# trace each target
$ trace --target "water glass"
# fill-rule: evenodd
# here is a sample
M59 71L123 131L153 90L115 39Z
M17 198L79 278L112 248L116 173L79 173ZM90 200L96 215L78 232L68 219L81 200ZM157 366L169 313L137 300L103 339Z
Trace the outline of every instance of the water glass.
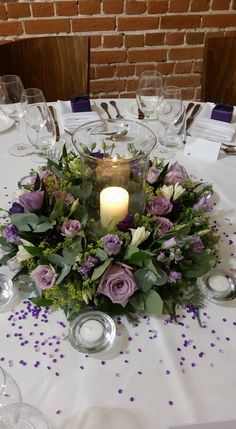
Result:
M144 114L146 119L151 119L156 118L156 114L158 103L159 105L159 100L162 95L163 87L163 76L157 71L149 71L151 70L141 73L138 85L136 97L138 107Z
M0 428L3 429L49 429L50 427L49 423L47 419L43 413L38 409L28 404L24 403L14 403L16 404L9 405L0 410Z
M55 144L56 140L56 130L54 121L51 113L49 109L44 113L47 115L45 120L45 124L38 130L26 123L26 130L28 139L34 148L34 152L31 158L37 162L42 162L42 158L49 157L52 150ZM38 155L38 159L36 159L37 157ZM41 157L41 161L40 160Z
M1 367L0 368L0 409L9 405L17 402L18 403L22 402L22 399L20 390L15 380Z

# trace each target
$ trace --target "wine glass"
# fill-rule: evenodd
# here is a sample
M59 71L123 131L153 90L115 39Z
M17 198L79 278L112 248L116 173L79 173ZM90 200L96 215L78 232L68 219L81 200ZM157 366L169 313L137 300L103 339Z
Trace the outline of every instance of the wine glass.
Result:
M174 146L173 141L173 135L176 134L173 128L178 121L180 121L182 115L184 115L182 104L181 89L177 87L171 86L166 86L163 90L163 94L159 101L157 109L158 121L158 127L157 134L160 145L159 150L164 156L170 154L170 147Z
M21 393L19 388L15 380L0 366L0 409L8 405L15 403L21 403L22 401Z
M137 90L136 99L138 107L144 114L146 119L151 119L156 118L156 114L158 103L159 105L159 100L162 95L163 87L163 76L157 71L149 70L141 73L139 81Z
M35 150L34 153L40 156L46 156L48 149L52 147L55 143L56 139L55 123L49 110L44 96L42 90L38 88L27 88L22 93L21 101L22 111L22 115L26 123L26 129L28 138ZM35 160L40 162L40 159Z
M18 132L18 138L20 139L21 110L21 95L24 88L21 80L19 76L15 75L5 75L0 77L0 108L3 113L9 118L13 120L16 128ZM20 142L10 147L9 152L13 155L18 157L21 156L27 156L30 152L30 146L26 143Z

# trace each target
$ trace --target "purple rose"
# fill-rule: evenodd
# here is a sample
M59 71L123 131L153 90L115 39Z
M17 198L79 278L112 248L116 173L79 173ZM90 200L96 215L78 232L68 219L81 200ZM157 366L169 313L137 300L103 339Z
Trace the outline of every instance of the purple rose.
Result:
M113 303L120 304L124 307L128 303L129 297L133 295L137 288L133 275L129 267L123 264L122 265L114 264L106 270L102 278L97 291L102 294L110 298Z
M34 281L38 287L40 289L44 290L49 289L54 285L57 275L55 271L51 266L43 265L39 265L38 267L31 272L31 277Z
M205 212L210 212L212 210L213 206L211 202L205 197L201 197L200 199L193 207L195 211L198 211L202 209Z
M109 255L116 255L120 252L121 248L122 242L117 235L109 234L108 234L103 237L103 243L104 249L108 254Z
M172 203L166 198L160 196L156 196L149 202L147 210L152 215L161 216L170 213L173 207Z
M14 202L9 210L9 213L10 215L18 213L22 213L24 212L24 208L19 203L15 202Z
M22 205L23 206L28 210L31 212L35 212L39 211L42 207L44 198L44 191L40 191L38 190L36 191L28 192L20 196L19 200Z
M174 164L169 167L164 179L165 184L171 184L182 183L186 178L187 180L188 176L186 169L181 165L177 162L174 163Z
M169 275L168 276L168 282L171 283L176 283L177 281L182 279L182 274L179 272L174 271L170 271Z
M80 232L82 228L81 223L77 220L73 220L69 219L65 221L64 222L61 228L62 234L63 236L72 237L76 236Z
M149 184L153 184L157 181L160 174L160 169L159 171L156 167L152 166L151 166L148 171L147 177L147 181Z
M173 227L173 223L168 219L164 217L157 217L157 226L155 232L156 235L161 235L166 233L172 229Z
M127 232L132 228L134 228L134 216L132 215L127 215L124 219L117 224L118 229L123 232Z
M82 277L87 278L91 273L91 272L95 266L96 267L99 264L100 260L98 257L94 256L88 256L84 259L86 260L80 265L79 272L82 276Z
M193 241L190 246L190 250L197 253L201 252L204 248L204 245L201 238L202 237L196 236Z
M21 241L20 236L19 236L17 227L11 224L5 227L2 233L2 235L5 239L8 242L14 244L20 244Z
M177 242L175 238L173 237L167 240L162 243L162 248L167 250L168 249L172 248L172 247L176 246Z

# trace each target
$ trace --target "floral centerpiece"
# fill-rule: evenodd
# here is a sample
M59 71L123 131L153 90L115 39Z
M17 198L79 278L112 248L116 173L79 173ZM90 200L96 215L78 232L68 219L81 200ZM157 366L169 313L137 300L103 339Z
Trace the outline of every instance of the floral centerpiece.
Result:
M146 207L143 214L129 214L119 222L113 221L105 228L97 226L93 218L86 216L79 194L81 182L81 160L73 153L67 153L65 147L58 163L48 160L48 166L38 172L32 171L26 183L20 183L19 196L9 209L9 223L1 227L1 245L5 253L1 260L1 264L8 264L22 285L27 284L29 297L37 305L63 309L68 319L72 319L81 312L96 309L112 314L123 313L131 317L141 312L145 312L157 315L167 312L175 313L177 307L193 306L197 310L203 303L201 292L196 284L196 279L211 269L216 264L216 254L215 245L218 239L210 225L208 211L212 208L207 195L211 185L197 182L187 174L185 168L177 163L165 165L156 159L150 162L145 190L146 198Z

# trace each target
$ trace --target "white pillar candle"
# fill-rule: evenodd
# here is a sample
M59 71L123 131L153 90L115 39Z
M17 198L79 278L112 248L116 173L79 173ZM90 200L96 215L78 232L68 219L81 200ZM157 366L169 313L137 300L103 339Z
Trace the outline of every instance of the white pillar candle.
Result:
M230 287L229 282L229 280L224 276L220 274L214 274L209 277L208 282L211 288L218 294L223 294L227 293Z
M128 192L122 187L107 187L101 191L100 196L100 218L102 227L106 228L110 222L114 220L119 221L125 218L126 215L128 214L129 196Z
M80 335L83 342L86 346L92 346L98 343L98 342L102 337L104 333L104 329L102 323L96 320L92 319L88 320L83 323L80 329Z

